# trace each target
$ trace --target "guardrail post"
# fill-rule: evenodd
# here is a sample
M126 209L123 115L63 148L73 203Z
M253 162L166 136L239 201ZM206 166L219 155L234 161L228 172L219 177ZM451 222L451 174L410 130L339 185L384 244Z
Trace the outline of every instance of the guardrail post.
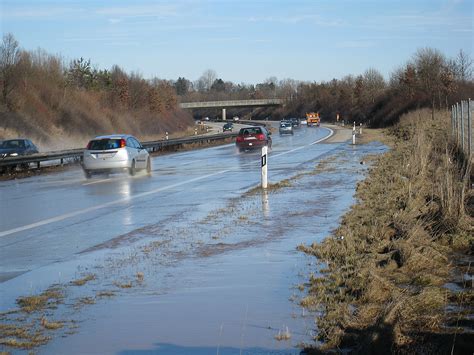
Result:
M263 189L266 189L268 185L268 173L267 162L268 148L267 146L263 146L261 152L261 185Z

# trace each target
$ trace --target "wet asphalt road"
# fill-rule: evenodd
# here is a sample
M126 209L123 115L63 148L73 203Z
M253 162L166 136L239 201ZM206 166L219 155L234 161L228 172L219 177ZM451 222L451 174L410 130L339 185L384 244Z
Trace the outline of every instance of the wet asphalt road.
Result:
M308 259L296 250L297 245L323 239L337 224L339 216L351 205L354 185L363 175L358 159L366 152L353 149L345 143L329 144L313 144L331 133L329 129L301 127L291 136L273 135L273 148L268 159L270 183L277 182L309 170L326 158L340 156L337 171L325 177L308 176L299 180L297 185L280 194L242 196L260 183L260 153L237 153L234 144L153 158L153 176L140 175L133 177L121 174L85 179L79 167L60 173L0 183L1 204L0 245L0 311L11 309L17 296L39 293L51 284L69 282L92 270L98 277L90 288L69 290L70 297L92 295L122 279L133 279L135 272L144 272L146 282L117 298L80 311L66 309L50 317L77 320L83 324L77 334L58 338L40 349L40 353L135 354L183 354L298 353L298 343L311 340L314 328L313 318L306 315L293 301L296 284L307 282ZM154 240L164 244L155 257L141 256L143 250L138 247L142 240ZM289 341L276 341L275 336L288 327L292 335Z
M4 281L43 266L69 260L77 254L94 246L105 242L117 236L147 225L148 220L158 218L163 221L188 209L198 212L205 213L241 191L258 184L260 180L260 157L258 152L239 154L233 144L211 148L156 157L152 160L153 171L152 176L140 175L133 177L122 174L95 177L89 181L85 179L79 167L63 172L17 180L0 182L0 281ZM273 135L273 148L269 156L269 182L281 180L300 164L324 153L313 144L331 132L327 129L302 127L292 136Z

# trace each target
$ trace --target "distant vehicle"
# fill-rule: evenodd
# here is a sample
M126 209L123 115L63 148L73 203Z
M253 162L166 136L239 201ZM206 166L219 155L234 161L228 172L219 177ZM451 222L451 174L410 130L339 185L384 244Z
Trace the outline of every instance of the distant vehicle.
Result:
M130 135L118 135L109 135L96 137L89 142L86 149L83 154L83 161L82 165L86 178L90 178L93 173L123 171L128 171L131 176L135 175L137 170L141 169L145 169L147 173L151 173L151 160L148 152L136 138Z
M308 127L309 126L315 126L319 127L320 125L320 116L319 112L309 112L311 113L306 113L306 118Z
M233 128L233 123L230 122L223 125L223 132L230 131L232 132Z
M204 121L210 121L210 118L206 116L206 117L203 118Z
M238 116L234 116L233 119L233 121L239 121L240 118Z
M8 140L4 140L0 142L0 160L8 157L15 157L34 154L39 152L37 147L28 139L10 139ZM22 163L20 166L21 168L28 169L29 165L28 163ZM12 169L16 169L17 165L10 168Z
M300 126L300 122L299 118L290 118L290 122L291 122L293 127L298 127Z
M282 121L280 124L279 128L279 132L281 135L284 134L294 134L293 130L293 126L291 122Z
M236 139L236 145L240 152L247 150L255 149L260 148L266 145L271 148L272 143L271 134L265 127L261 126L256 126L250 127L241 128L238 135Z
M0 158L13 157L24 155L34 154L39 152L37 147L28 139L11 139L7 140L0 141Z

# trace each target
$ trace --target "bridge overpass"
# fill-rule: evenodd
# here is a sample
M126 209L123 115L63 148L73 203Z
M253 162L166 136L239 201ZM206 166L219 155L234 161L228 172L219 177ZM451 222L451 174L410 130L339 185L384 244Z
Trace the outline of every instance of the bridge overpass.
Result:
M180 108L185 109L211 108L222 108L222 119L226 121L226 109L230 107L257 107L274 106L278 106L283 105L285 100L281 99L277 99L267 99L245 100L235 100L217 101L199 102L179 103Z

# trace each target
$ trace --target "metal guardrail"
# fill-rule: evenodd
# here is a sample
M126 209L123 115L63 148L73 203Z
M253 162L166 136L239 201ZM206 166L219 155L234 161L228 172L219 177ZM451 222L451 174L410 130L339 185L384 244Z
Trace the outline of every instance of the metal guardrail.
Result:
M472 119L474 108L473 102L469 99L467 100L463 100L459 103L452 106L451 113L451 122L452 134L454 138L459 146L471 160L474 158L473 134L473 130Z
M74 149L35 154L26 156L8 157L0 160L0 168L11 167L26 165L35 164L36 168L40 168L41 163L51 161L59 160L61 166L69 159L78 162L82 160L84 148L79 149ZM200 143L208 143L237 137L237 133L220 134L210 135L204 135L182 138L144 142L142 144L150 153L174 149L178 149L184 145Z

